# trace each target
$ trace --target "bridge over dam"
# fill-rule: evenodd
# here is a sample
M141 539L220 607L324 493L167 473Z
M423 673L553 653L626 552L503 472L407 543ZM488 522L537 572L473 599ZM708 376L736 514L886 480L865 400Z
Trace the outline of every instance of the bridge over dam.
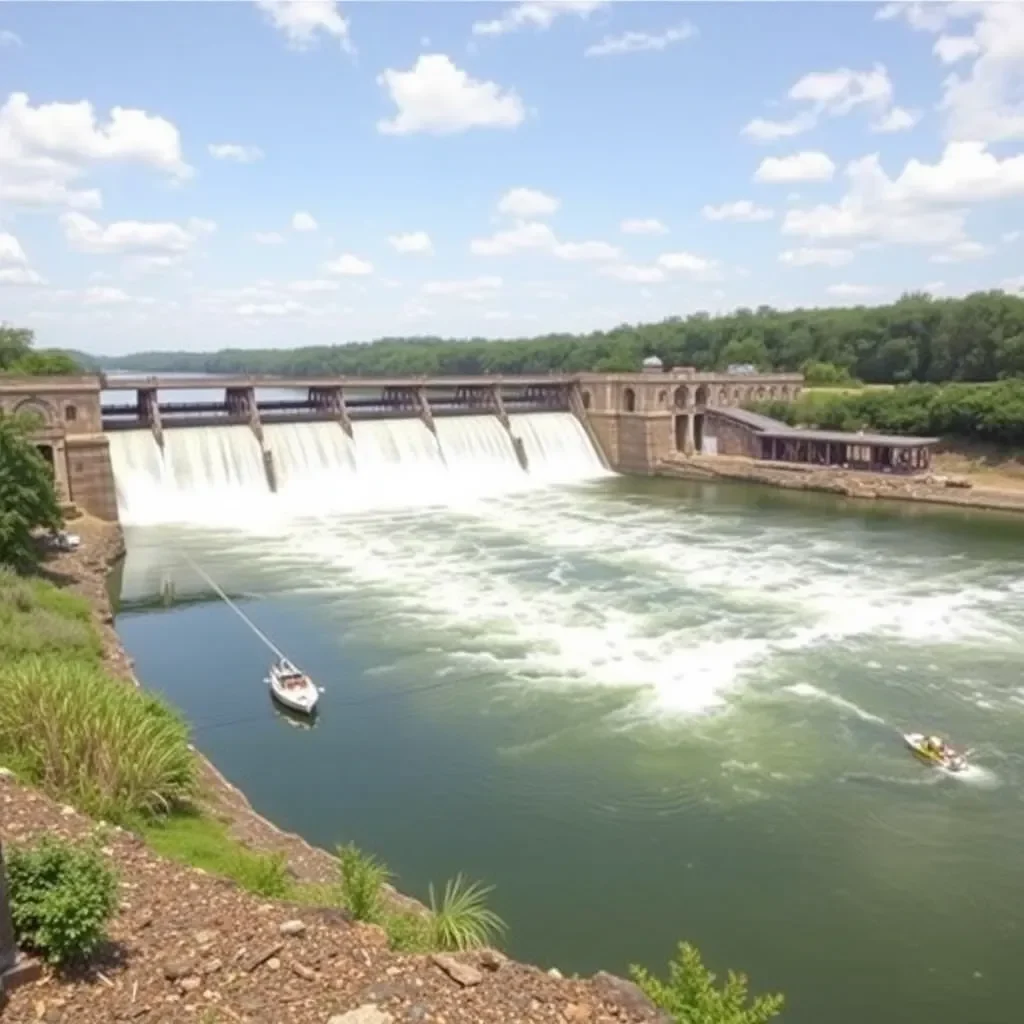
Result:
M285 492L294 500L319 501L326 492L351 491L388 477L390 490L428 486L442 472L515 486L524 481L580 478L610 472L652 474L660 460L674 451L726 453L743 443L728 412L756 399L795 399L804 383L799 374L703 373L687 367L664 372L659 365L644 372L426 377L202 376L85 375L73 377L0 377L0 411L36 415L35 441L52 464L60 498L109 521L150 502L183 501L189 492L216 492L239 502Z

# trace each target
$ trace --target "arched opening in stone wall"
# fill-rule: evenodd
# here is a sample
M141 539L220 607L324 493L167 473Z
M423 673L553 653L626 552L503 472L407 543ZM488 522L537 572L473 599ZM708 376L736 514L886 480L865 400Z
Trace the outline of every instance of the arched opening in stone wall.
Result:
M626 412L634 412L636 407L636 396L635 391L631 388L625 388L623 392L623 407Z
M763 384L757 387L756 395L758 400L762 400L765 398L766 390Z
M676 408L681 409L686 408L689 402L689 390L685 385L681 385L675 389L674 398L674 404Z
M582 393L582 397L583 407L586 409L590 409L592 400L591 393L585 390Z
M774 399L777 397L777 390L775 386L770 386L768 390L769 398Z
M721 405L727 405L729 400L728 388L723 386L719 388L718 397L718 403Z
M65 420L69 422L75 422L77 419L77 410L76 406L72 404L65 405Z
M658 391L657 402L659 406L665 406L667 399L667 391L665 390Z
M680 452L685 452L687 415L677 415L675 418L675 449Z
M49 444L37 444L36 448L45 459L52 470L55 468L55 460L53 446Z
M708 401L709 390L707 385L701 384L696 391L695 401L698 406L706 405Z
M782 385L779 390L780 397L784 400L789 399L789 390L786 385Z

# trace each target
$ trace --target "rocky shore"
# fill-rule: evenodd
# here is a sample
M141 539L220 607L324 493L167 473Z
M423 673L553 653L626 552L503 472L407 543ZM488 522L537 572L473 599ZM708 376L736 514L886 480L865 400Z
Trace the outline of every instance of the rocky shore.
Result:
M130 832L99 824L21 784L0 769L0 840L17 844L48 833L78 839L95 836L119 873L120 903L105 951L89 968L67 974L46 971L42 979L16 990L0 1011L4 1024L101 1024L128 1020L148 1024L447 1024L669 1024L632 983L605 973L583 980L515 962L492 950L454 956L413 956L390 951L383 929L351 921L343 910L307 907L259 898L205 872L160 857ZM86 596L94 610L109 671L129 684L140 685L116 632L106 582L108 571L125 552L119 528L81 517L70 525L83 541L78 551L54 555L44 570L57 583ZM291 873L300 881L328 881L336 876L335 858L258 816L241 792L200 755L207 809L227 824L233 835L257 851L284 853Z
M974 485L969 477L934 475L905 477L829 468L819 469L805 465L766 463L747 458L725 456L677 455L661 461L656 468L656 475L699 480L726 479L764 484L784 489L829 493L857 499L905 501L997 511L1024 513L1024 490L1002 490Z

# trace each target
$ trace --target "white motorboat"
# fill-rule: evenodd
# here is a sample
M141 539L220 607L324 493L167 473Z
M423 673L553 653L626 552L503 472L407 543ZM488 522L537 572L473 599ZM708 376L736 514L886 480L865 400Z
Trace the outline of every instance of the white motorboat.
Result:
M269 675L267 680L274 698L287 708L303 714L312 715L315 711L319 698L319 691L310 678L284 658L270 666Z

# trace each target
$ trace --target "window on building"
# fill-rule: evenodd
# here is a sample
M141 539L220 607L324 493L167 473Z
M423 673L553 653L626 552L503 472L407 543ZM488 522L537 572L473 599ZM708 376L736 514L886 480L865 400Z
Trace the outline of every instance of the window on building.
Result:
M634 390L631 388L626 388L623 393L623 401L625 412L631 412L635 411L636 405L636 396Z
M72 404L65 405L65 419L69 422L73 422L77 420L77 410L76 406Z

